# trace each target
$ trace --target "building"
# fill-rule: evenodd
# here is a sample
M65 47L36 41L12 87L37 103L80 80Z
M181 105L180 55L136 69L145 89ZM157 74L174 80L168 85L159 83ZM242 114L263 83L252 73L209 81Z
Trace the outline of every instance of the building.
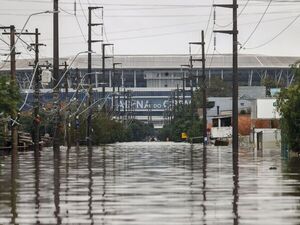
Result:
M63 80L62 88L67 82L70 92L74 91L80 82L83 86L88 83L88 78L91 77L93 85L94 95L94 102L103 97L103 94L108 95L112 92L114 86L117 91L119 87L119 105L118 110L123 111L123 116L134 117L146 122L153 122L156 128L162 127L165 117L166 112L170 105L181 101L182 103L184 96L187 104L190 100L191 92L191 87L201 83L201 76L202 72L200 63L194 63L194 68L189 70L180 66L188 63L189 55L120 55L114 56L114 59L107 58L105 62L106 69L103 75L102 66L102 57L98 55L94 55L92 61L93 74L87 74L87 56L79 55L80 56L61 59L62 64L65 60L71 69L68 72L68 78ZM246 104L247 99L261 97L263 89L259 88L262 80L268 77L279 83L285 83L288 87L293 81L293 72L289 66L297 61L299 57L283 57L256 55L239 55L239 86L245 86L245 90L240 96L241 104ZM231 83L232 71L232 55L207 55L206 62L207 62L206 71L208 86L213 77L218 77L227 82ZM32 78L32 74L33 68L27 65L34 60L21 59L17 61L17 77L20 87L25 90L29 88ZM41 59L39 64L44 64L46 69L51 70L50 59ZM44 91L44 101L51 98L49 91ZM1 70L2 74L9 70L9 63ZM51 83L44 83L42 87L46 89L52 87ZM113 62L122 63L113 70ZM226 107L230 110L230 99L227 99ZM177 101L171 103L172 96L177 97ZM28 105L32 104L32 98L29 98ZM125 116L124 109L130 109ZM250 96L254 93L258 93L258 96ZM81 94L80 101L85 95ZM128 107L128 98L131 102ZM194 79L188 79L192 75ZM217 111L215 107L212 111Z

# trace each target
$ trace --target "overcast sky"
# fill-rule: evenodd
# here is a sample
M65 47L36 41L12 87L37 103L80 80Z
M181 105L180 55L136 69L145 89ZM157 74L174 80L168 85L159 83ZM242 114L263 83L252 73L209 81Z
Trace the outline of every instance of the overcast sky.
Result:
M87 35L87 6L104 6L104 22L106 35L102 36L100 27L94 27L93 39L99 39L104 38L104 42L115 43L114 54L188 54L188 41L200 41L201 30L205 30L207 46L211 43L207 53L214 53L214 39L212 35L212 29L232 29L232 10L228 9L216 8L216 21L214 26L214 18L211 6L214 0L105 0L76 0L76 17L75 15L74 4L75 0L60 0L60 56L70 56L87 49L86 39ZM239 0L238 19L239 41L244 48L240 50L241 54L254 54L296 56L300 56L300 28L300 2L267 0L254 1L250 0ZM53 0L0 0L1 4L0 13L0 24L5 26L14 24L17 29L21 29L29 15L36 12L53 9ZM41 57L52 56L52 14L32 16L26 28L29 32L38 27L41 33L40 40L48 46L41 48ZM216 53L230 53L232 44L231 35L217 34L216 39ZM22 52L21 58L28 58L32 52L28 52L21 42L17 44L18 52ZM97 10L93 16L94 22L101 22L101 10ZM100 54L100 44L94 44L92 49ZM0 46L1 53L5 53L6 45L1 41ZM215 3L230 3L233 1L221 0L215 0ZM32 42L31 38L23 36L25 41ZM8 37L2 35L1 39L8 41ZM197 54L198 50L196 47L192 50ZM274 39L279 33L280 35Z

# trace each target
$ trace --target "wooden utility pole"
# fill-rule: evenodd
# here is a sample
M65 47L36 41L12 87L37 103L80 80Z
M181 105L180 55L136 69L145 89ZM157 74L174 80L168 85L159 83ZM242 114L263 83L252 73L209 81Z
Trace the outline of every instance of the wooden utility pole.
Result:
M79 129L80 123L79 119L78 110L76 110L75 119L75 135L74 135L75 137L76 147L79 147ZM79 89L78 91L79 87L80 79L79 69L77 67L76 69L76 93L77 109L78 109L80 105L79 100Z
M106 64L106 59L111 58L114 56L106 56L106 47L109 46L113 46L113 44L107 43L102 43L102 74L104 82L105 80ZM102 98L105 99L106 95L105 86L105 82L102 85ZM104 110L106 110L106 107L104 103Z
M207 140L207 113L206 109L207 105L206 83L205 65L206 61L205 56L205 47L204 32L202 29L201 36L201 42L191 42L188 44L193 45L201 45L202 51L202 55L201 59L194 59L191 55L190 60L191 62L196 61L201 61L202 63L202 95L203 107L202 105L203 113L203 129L202 133L203 139L203 144L205 147ZM198 82L197 86L200 87L200 80L198 76ZM191 46L190 48L190 55L191 53Z
M11 25L10 28L10 48L11 54L10 52L11 58L10 60L11 64L11 81L10 81L12 85L16 85L16 60L15 55L16 57L15 44L15 26ZM12 139L12 154L15 158L17 156L18 152L18 126L16 122L12 121L11 135ZM13 109L11 114L11 118L14 120L18 119L17 118L17 109Z
M71 148L71 133L70 128L71 130L70 115L70 107L69 107L65 116L66 116L65 121L66 121L65 123L66 139L65 141L68 148ZM69 93L68 76L68 72L67 74L68 67L67 62L64 62L64 72L66 73L65 76L65 80L64 84L65 88L65 104L68 104L69 100L68 93Z
M205 48L204 32L203 29L201 33L202 51L202 85L203 97L202 95L203 101L203 107L202 105L203 113L203 144L206 145L207 143L207 93L206 78L206 74L205 67L206 63ZM198 80L200 80L199 78Z
M39 29L35 29L35 32L31 32L19 33L15 32L14 35L28 35L35 36L35 43L33 43L28 47L33 46L34 46L35 56L34 64L30 64L30 66L33 66L35 73L33 74L34 78L34 110L33 114L34 118L33 123L33 137L32 137L34 144L34 150L37 151L39 150L39 133L40 123L41 117L40 119L39 112L40 101L39 97L40 93L39 87L40 89L40 76L39 55L39 46L41 46L44 44L39 43L39 36L40 34L38 30ZM6 34L10 34L8 33L3 33Z
M238 153L239 146L238 133L238 40L237 19L237 8L238 8L237 4L237 0L233 0L233 111L233 149L234 153Z
M238 39L237 18L237 10L238 6L237 4L237 0L233 0L233 4L216 4L212 6L217 7L231 8L233 11L233 29L231 30L219 30L213 31L217 33L222 33L229 34L233 35L233 59L232 78L232 86L233 90L232 95L232 137L233 137L232 141L232 145L233 153L237 154L239 149L238 130Z
M10 26L6 27L0 27L0 29L7 29L11 30L7 33L2 33L10 36L10 84L13 86L17 85L16 84L16 58L15 41L15 37L16 33L14 24ZM18 117L17 109L12 109L11 116L11 139L12 157L16 159L18 152L18 125L17 121Z
M10 35L10 74L11 72L10 80L10 84L13 86L17 85L16 82L16 59L15 40L15 36L16 34L14 25L12 25L8 27L0 27L0 29L7 29L11 30L7 33L3 33L3 34ZM18 125L17 121L18 117L17 109L12 109L11 116L11 141L12 155L15 159L18 153Z
M56 112L54 124L53 145L53 150L55 151L59 151L60 147L61 128L60 124L61 124L60 119L60 115L59 94L59 85L58 83L60 79L59 70L59 16L57 12L58 12L59 9L58 0L54 0L53 3L53 11L57 13L54 13L53 14L53 76L54 80L53 85L54 88L53 91L54 109Z
M92 23L92 11L98 9L103 9L103 7L88 7L89 14L88 15L88 68L89 84L89 88L88 107L89 107L87 121L86 141L87 146L91 146L92 144L91 135L91 131L92 123L91 125L92 119L92 108L90 108L92 104L93 98L92 78L91 74L92 72L92 43L98 42L102 42L104 40L92 40L92 27L95 26L99 26L104 24L102 23Z
M41 78L40 75L39 56L39 46L43 46L39 42L39 37L40 33L39 33L38 29L35 29L35 33L26 33L24 34L31 35L35 35L35 43L31 44L35 49L35 59L33 67L34 67L35 74L32 75L36 76L34 78L34 119L33 126L34 128L33 135L34 149L36 152L39 151L40 131L40 125L41 119L39 114L40 100L40 82Z
M185 71L183 71L182 85L182 89L183 103L183 110L185 107L185 79L186 79L185 75Z

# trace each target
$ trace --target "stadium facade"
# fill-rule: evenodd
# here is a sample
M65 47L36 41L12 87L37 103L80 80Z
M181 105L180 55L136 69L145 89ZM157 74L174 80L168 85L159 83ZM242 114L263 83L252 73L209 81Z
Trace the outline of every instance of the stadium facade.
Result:
M84 85L88 81L87 77L90 75L93 83L94 102L102 98L104 93L110 97L114 86L116 91L119 89L119 95L113 98L119 104L115 108L120 111L121 116L133 117L146 122L151 122L157 127L161 127L164 122L168 108L172 103L170 100L176 89L181 91L184 84L186 102L190 102L191 90L190 92L191 82L195 85L201 82L201 65L196 63L191 71L181 65L189 64L189 55L118 55L111 59L107 58L105 62L106 67L104 75L102 69L102 57L98 55L93 55L92 62L93 74L87 74L87 56L78 55L78 57L62 58L61 62L67 62L70 68L67 78L63 82L61 88L68 82L69 92L68 97L71 98L78 84ZM250 91L255 86L260 86L263 79L268 77L279 83L283 83L288 87L293 81L293 72L291 69L291 65L298 61L299 57L282 57L258 55L239 55L239 85L244 87L245 92L241 91L240 98L256 98L250 95L258 91ZM232 57L229 53L228 55L207 55L206 64L206 70L208 86L213 77L218 77L227 82L231 82L232 78ZM17 78L21 88L25 90L29 88L32 75L33 68L27 65L34 60L27 60L23 59L17 61ZM46 103L51 97L51 91L46 91L51 87L51 83L44 83L42 87L43 88L42 101ZM52 59L41 59L40 64L44 65ZM191 73L196 78L192 81L186 80ZM86 94L83 91L79 96L79 100L83 100ZM28 106L32 105L32 96L29 96ZM122 63L116 67L113 71L113 63ZM125 115L124 108L131 112ZM178 98L182 101L182 92ZM62 88L62 98L64 94L64 89ZM1 70L9 70L9 68L5 68ZM130 98L130 106L127 105ZM51 71L51 66L49 63L49 68Z

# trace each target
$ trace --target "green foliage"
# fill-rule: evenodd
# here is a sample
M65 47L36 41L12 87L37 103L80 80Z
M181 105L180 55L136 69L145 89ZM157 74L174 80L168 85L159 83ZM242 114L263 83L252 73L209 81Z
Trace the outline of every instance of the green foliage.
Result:
M185 105L187 106L180 105L175 108L174 117L171 123L166 125L160 130L159 137L160 140L166 140L168 139L172 141L182 141L181 137L181 133L187 133L190 138L193 137L198 137L202 135L201 133L202 129L202 122L198 117L195 112L194 110L193 112L191 105Z
M282 117L281 124L282 133L286 136L284 137L288 142L289 148L294 151L300 152L300 110L299 112L300 106L300 70L293 66L295 73L295 81L293 85L286 89L282 89L277 98L277 105Z
M18 104L19 104L21 98L19 90L17 85L15 82L11 82L9 77L7 76L0 76L0 113L4 113L5 116L10 115L16 112Z
M284 129L284 133L286 133L289 146L292 150L296 151L300 151L300 110L299 112L300 106L300 84L296 84L287 89L282 89L277 99L277 102L279 110L283 118L282 129Z
M27 113L25 114L21 114L19 121L20 124L19 129L24 132L30 133L31 134L33 130L33 115ZM51 134L53 133L53 129L52 124L49 124L48 118L44 112L40 112L39 114L41 119L40 128L40 134L41 136L45 135L45 133Z
M93 145L106 144L118 142L133 141L141 141L147 139L145 138L154 134L154 129L152 125L145 124L139 121L135 120L131 121L128 126L125 125L115 120L113 120L106 116L105 113L98 113L92 120L92 139ZM86 139L86 117L82 116L80 119L80 128L79 126L80 140L82 141ZM74 121L71 130L72 142L75 143L75 134Z
M147 137L154 136L154 128L152 124L145 124L142 122L137 120L133 120L128 126L126 130L128 140L133 141L141 141L146 139Z
M271 94L271 88L275 88L284 87L284 85L281 81L281 83L278 83L273 79L269 77L267 77L261 81L261 85L266 87L266 96L269 96L270 98Z
M231 97L232 95L232 89L229 83L224 82L221 78L217 77L212 77L210 81L210 84L208 88L207 89L207 96L210 97Z
M125 141L125 130L121 123L118 122L110 119L106 117L106 116L102 114L98 114L94 119L93 117L92 125L93 133L92 131L92 136L93 144L97 145L102 144L112 143L116 142Z
M4 145L6 140L5 136L7 136L7 117L10 116L16 117L17 113L17 107L19 103L21 98L20 93L18 87L15 82L11 82L9 77L7 76L1 75L0 78L0 114L1 112L0 121L0 145Z

